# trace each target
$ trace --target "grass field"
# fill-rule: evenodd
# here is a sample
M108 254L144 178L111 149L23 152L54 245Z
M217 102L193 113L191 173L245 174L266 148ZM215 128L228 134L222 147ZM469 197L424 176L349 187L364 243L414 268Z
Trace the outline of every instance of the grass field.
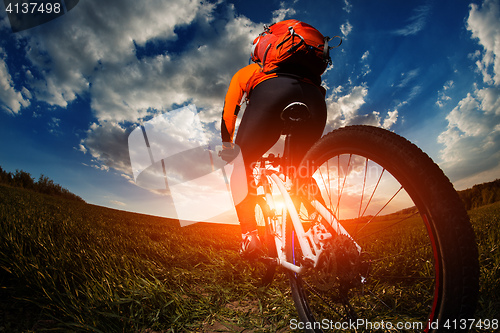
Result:
M295 312L284 273L277 274L277 280L269 288L260 287L259 275L263 272L253 268L240 258L237 252L240 238L239 226L200 224L182 228L174 221L161 218L124 212L4 186L0 186L0 332L62 331L103 332L213 332L228 331L265 332L286 331ZM481 289L480 302L476 317L480 319L500 318L500 203L470 211L471 219L476 232L480 251L481 277Z

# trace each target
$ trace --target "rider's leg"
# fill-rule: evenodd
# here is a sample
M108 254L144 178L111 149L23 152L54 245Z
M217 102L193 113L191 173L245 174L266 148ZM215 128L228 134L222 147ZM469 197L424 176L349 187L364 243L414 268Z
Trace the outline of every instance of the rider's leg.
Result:
M284 126L280 116L283 109L290 103L296 101L305 103L311 111L311 118L305 123L300 125L300 129L293 134L296 140L292 148L292 152L298 164L309 148L321 137L326 121L326 106L323 95L317 87L288 76L281 76L263 82L256 86L252 92L237 133L235 142L241 149L248 179L253 179L253 164L278 141ZM248 181L248 195L244 200L236 204L236 209L243 233L256 229L254 210L256 202L256 192L255 183Z
M255 183L253 179L249 179L248 192L245 198L240 202L235 204L236 211L237 213L241 228L243 234L253 231L257 229L257 224L255 218L256 192L256 188Z

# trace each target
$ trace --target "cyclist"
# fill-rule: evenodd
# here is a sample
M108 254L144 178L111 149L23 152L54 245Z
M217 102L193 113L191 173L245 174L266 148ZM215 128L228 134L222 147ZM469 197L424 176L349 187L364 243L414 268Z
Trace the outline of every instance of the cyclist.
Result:
M293 133L292 160L298 163L313 144L321 137L326 123L327 111L325 100L325 90L321 85L321 74L315 74L308 70L306 64L294 63L279 67L271 73L262 73L261 64L253 63L239 70L232 78L225 99L222 118L221 133L223 144L222 158L228 160L234 155L232 151L235 125L245 93L247 105L240 123L234 142L241 150L247 177L248 194L240 203L235 202L235 206L242 232L242 239L240 253L245 257L253 257L259 252L261 245L257 230L254 210L256 203L256 187L252 176L254 163L277 142L284 127L284 123L281 117L281 113L286 106L293 102L300 102L306 104L310 111L310 118L295 129Z

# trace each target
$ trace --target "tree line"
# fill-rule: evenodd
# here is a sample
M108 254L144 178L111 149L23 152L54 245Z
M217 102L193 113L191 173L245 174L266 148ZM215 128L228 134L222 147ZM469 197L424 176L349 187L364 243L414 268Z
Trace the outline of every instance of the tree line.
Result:
M15 173L7 172L0 167L0 183L15 187L19 187L50 195L60 196L69 199L84 202L82 198L72 193L58 184L56 184L50 179L42 174L37 181L27 172L20 170L16 170ZM460 191L458 193L466 208L468 210L480 207L489 204L500 201L500 179L491 182L475 185L472 188Z
M500 179L491 182L475 185L472 188L457 192L458 193L464 204L467 210L476 208L499 201L500 201Z
M50 179L42 174L37 181L31 176L31 174L22 170L16 170L15 173L5 171L1 166L0 168L0 183L15 187L19 187L41 193L50 195L63 197L67 199L84 202L82 198L72 193L68 190L60 185L55 183Z

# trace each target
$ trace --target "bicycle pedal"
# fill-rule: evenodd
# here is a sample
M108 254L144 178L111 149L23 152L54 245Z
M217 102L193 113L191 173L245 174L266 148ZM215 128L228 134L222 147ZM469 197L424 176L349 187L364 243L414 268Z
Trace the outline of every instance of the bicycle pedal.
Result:
M314 261L310 258L303 258L302 265L307 269L313 268L314 266Z
M265 256L263 256L257 259L267 264L277 264L277 259L273 257Z

